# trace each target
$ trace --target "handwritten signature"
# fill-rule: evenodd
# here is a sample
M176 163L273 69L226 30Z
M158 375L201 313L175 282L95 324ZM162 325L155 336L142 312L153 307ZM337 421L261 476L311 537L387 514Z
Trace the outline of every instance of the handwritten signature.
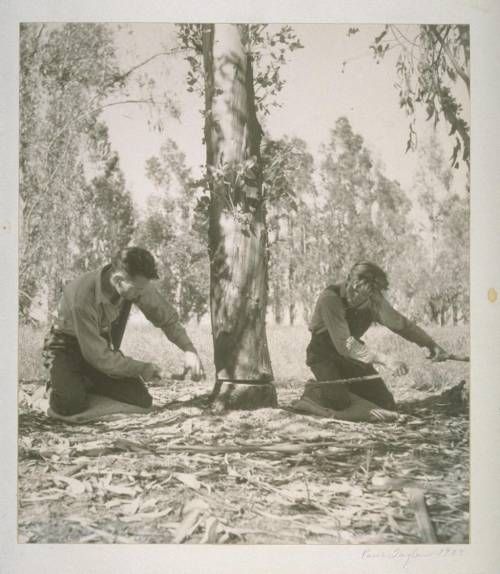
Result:
M405 568L409 565L411 561L432 558L456 558L464 556L465 550L461 548L444 548L424 550L417 549L407 550L397 548L392 550L375 550L375 551L366 549L362 551L361 558L366 560L373 559L393 560L402 561L403 568Z

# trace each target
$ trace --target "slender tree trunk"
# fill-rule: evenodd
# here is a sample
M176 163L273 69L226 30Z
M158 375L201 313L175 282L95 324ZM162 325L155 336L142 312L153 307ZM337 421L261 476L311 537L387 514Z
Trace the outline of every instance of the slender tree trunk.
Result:
M431 322L434 323L438 324L438 319L439 313L436 302L434 300L430 300L428 304L430 315Z
M274 286L273 293L273 311L274 319L276 324L281 324L283 321L283 311L281 299L282 295L279 283L277 281Z
M301 311L302 320L308 324L311 316L310 308L311 302L311 296L302 289L300 293L300 297ZM303 223L299 227L300 233L299 239L300 245L300 249L303 265L306 260L308 254L307 241L308 231L305 224ZM311 290L315 290L315 284L312 285L313 289Z
M30 263L29 218L24 217L26 206L20 193L19 200L19 215L18 226L19 232L18 239L19 269L18 280L19 284L18 309L18 315L21 322L28 323L32 322L30 313L33 301L39 290L39 284L30 273L34 267ZM22 187L23 177L23 170L20 168L20 188Z
M452 300L451 306L452 314L453 325L456 326L458 325L458 296L455 296Z
M470 313L469 302L467 301L462 304L461 308L462 316L462 320L463 324L468 324L470 319Z
M444 301L443 303L442 301L439 315L440 319L440 326L444 326L446 325L446 321L447 307Z
M62 294L63 282L60 277L61 271L59 270L54 270L52 278L49 282L47 293L47 310L49 321L56 309L60 298Z
M245 27L241 25L219 24L204 26L204 54L206 110L205 133L208 171L210 175L211 197L209 216L210 299L216 380L213 397L220 408L242 408L251 409L277 405L276 392L272 383L273 376L267 342L265 325L267 297L267 242L260 159L261 130L256 118L254 101L252 67L244 46Z
M289 321L292 326L295 324L296 316L296 310L295 293L293 277L294 277L295 268L294 264L290 263L289 270L289 290L290 294L289 313Z
M274 319L276 324L281 324L283 321L283 305L282 301L283 297L282 280L280 273L275 273L272 282L272 303ZM281 256L280 241L281 241L280 232L280 227L279 206L276 210L277 218L277 223L274 240L276 248L275 259L275 266Z
M184 319L183 290L183 282L181 278L179 277L177 285L175 291L176 306L182 318L183 321Z
M296 259L294 236L294 222L292 217L288 216L288 223L287 227L288 233L288 246L290 257L288 268L288 280L289 302L289 319L290 325L294 325L296 317L296 302L295 283Z

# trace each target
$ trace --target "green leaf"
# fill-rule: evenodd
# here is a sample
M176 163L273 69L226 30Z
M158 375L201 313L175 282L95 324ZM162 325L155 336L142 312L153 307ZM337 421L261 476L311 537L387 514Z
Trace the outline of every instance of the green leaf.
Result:
M377 36L376 36L374 40L375 44L379 44L381 41L386 35L388 31L388 26L385 26L384 30Z

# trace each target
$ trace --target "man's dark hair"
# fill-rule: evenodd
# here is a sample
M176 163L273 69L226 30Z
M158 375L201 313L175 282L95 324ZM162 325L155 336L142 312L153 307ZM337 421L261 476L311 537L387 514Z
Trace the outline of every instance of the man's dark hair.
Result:
M125 271L130 277L141 276L150 279L158 279L158 275L154 258L152 254L145 249L138 247L128 247L119 251L112 259L112 267L113 271Z
M368 261L362 261L356 263L351 269L348 275L348 281L358 281L367 283L374 289L381 291L386 290L389 285L387 274L377 265Z

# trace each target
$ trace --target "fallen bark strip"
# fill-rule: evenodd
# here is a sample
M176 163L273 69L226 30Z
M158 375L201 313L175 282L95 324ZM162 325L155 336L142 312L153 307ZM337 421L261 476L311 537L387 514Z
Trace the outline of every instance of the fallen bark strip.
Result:
M338 446L338 441L322 441L324 442L304 443L294 443L290 442L270 444L238 445L168 445L164 452L177 451L197 453L207 453L220 454L237 452L239 453L262 452L274 452L284 454L298 454L331 446ZM356 445L343 450L361 449L364 450L367 445Z
M420 534L424 543L438 543L437 537L426 507L424 491L419 488L412 487L405 489L410 501L410 506L414 512Z
M404 478L387 478L380 481L380 483L374 483L368 486L368 491L385 491L411 489L411 488L424 490L429 489L434 492L443 493L449 492L450 488L453 485L447 483L442 480L439 483L427 481L422 479Z
M331 447L338 447L333 454L330 450L329 455L338 455L351 453L355 450L364 450L370 446L378 447L378 444L367 444L346 445L340 448L337 441L297 442L292 442L228 445L167 445L163 448L158 449L139 442L120 438L107 445L101 445L89 448L76 448L73 453L78 456L101 456L122 451L153 454L167 454L171 452L200 453L220 454L235 453L269 452L287 455L293 455ZM52 453L44 451L43 457L48 457ZM32 454L40 454L34 448Z
M422 487L422 481L405 478L384 478L377 482L371 489L388 491L395 490L404 490L409 499L409 503L410 507L414 513L420 535L424 543L438 543L437 537L432 523L428 513L425 501L425 493Z

